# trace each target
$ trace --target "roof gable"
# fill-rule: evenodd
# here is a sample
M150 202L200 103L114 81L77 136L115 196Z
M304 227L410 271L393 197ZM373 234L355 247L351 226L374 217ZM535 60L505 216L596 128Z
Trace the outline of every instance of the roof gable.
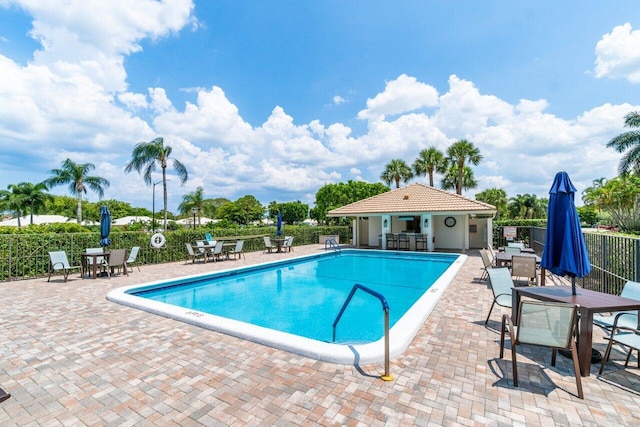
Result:
M494 215L497 209L492 205L419 183L410 185L355 202L330 211L326 214L333 217L340 216L350 216L371 214L433 212L481 212Z

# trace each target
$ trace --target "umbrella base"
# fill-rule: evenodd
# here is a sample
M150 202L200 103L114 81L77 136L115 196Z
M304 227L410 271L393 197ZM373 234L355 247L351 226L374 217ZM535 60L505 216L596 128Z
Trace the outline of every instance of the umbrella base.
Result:
M594 349L592 349L591 362L592 364L599 363L601 362L602 358L602 356L598 350ZM566 350L562 349L558 351L561 355L567 358L572 358L572 354L571 350Z

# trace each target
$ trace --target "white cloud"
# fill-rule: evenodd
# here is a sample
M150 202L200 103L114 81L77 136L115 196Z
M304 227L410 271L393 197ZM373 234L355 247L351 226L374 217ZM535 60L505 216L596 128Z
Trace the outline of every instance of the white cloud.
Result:
M342 104L346 102L346 99L341 96L337 95L333 97L333 100L334 104L338 105Z
M599 78L605 77L614 78L623 78L632 83L640 83L640 30L633 31L631 24L627 23L620 26L616 26L610 34L605 34L597 44L595 49L596 59L595 75Z
M365 120L383 120L386 115L394 115L416 110L425 107L431 107L437 105L438 99L438 94L435 88L427 84L420 82L415 78L402 74L396 79L387 83L384 91L372 99L367 99L367 108L358 113L358 118Z

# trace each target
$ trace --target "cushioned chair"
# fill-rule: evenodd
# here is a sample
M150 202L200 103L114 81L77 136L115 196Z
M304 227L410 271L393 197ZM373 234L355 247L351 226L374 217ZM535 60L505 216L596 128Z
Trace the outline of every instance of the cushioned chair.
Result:
M127 267L131 268L131 272L133 272L133 265L135 264L139 271L140 273L140 268L138 264L137 263L137 258L140 248L139 246L133 246L131 250L128 258L126 261Z
M551 366L555 366L557 351L559 349L571 350L575 378L579 398L584 399L583 395L576 344L574 337L578 306L571 304L527 300L521 302L518 313L518 325L514 326L512 320L509 315L503 315L500 346L500 358L502 359L504 351L505 335L508 331L511 341L513 380L514 386L518 388L517 359L516 345L527 344L548 347L552 349Z
M72 270L81 269L81 266L72 266L70 265L65 251L55 251L49 252L50 262L49 276L47 281L49 282L51 275L55 272L62 272L64 277L64 281L66 282L69 274Z
M493 309L496 304L506 308L512 308L512 289L514 285L509 268L502 267L504 268L492 268L487 270L488 278L493 295L493 300L485 324L487 324Z
M537 284L536 258L532 256L520 255L513 255L511 265L511 276L518 278L527 278L526 284L527 286L531 280L535 284Z
M626 313L629 315L621 317L618 321L619 327L626 328L634 328L638 327L638 311L626 311L624 312L604 313L594 314L593 319L593 323L598 326L611 332L614 324L617 318L620 313ZM627 281L620 295L622 297L638 300L640 300L640 282Z

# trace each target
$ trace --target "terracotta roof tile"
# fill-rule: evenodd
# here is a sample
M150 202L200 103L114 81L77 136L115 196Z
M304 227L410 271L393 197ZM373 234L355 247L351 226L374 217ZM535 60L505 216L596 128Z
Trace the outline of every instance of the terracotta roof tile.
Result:
M493 215L497 210L493 205L467 198L463 196L419 183L410 185L355 202L328 212L327 216L352 216L364 214L387 213L444 212L480 212Z

